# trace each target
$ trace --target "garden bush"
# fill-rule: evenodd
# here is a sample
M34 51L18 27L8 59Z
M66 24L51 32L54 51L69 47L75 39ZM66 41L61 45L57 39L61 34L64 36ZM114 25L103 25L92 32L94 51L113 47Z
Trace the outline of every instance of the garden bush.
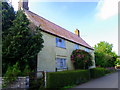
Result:
M106 74L112 73L117 71L116 70L115 67L107 67L105 71Z
M97 67L98 68L94 68L90 69L90 77L92 78L96 78L104 76L106 73L106 69L105 68Z
M44 90L45 89L44 86L44 79L43 78L39 78L37 79L30 79L30 85L29 90Z
M12 66L10 66L8 67L6 72L3 78L4 78L3 82L2 85L3 83L3 88L6 87L14 82L17 78L17 76L22 72L19 70L19 66L17 61L16 64Z
M86 82L90 79L89 76L89 71L87 70L76 70L74 71L69 71L55 72L48 72L47 75L47 88L58 88L71 85L75 85L80 84Z
M93 63L92 58L93 58L91 54L83 50L77 49L78 50L74 50L71 55L71 61L73 62L75 69L87 69L91 66L92 66Z

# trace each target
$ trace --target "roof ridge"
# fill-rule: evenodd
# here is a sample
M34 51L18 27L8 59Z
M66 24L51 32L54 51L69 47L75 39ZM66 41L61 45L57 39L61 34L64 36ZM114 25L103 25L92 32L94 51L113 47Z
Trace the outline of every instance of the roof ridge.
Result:
M48 20L41 16L31 11L28 11L36 15L49 22L65 30L75 35L76 37L77 35L76 34L62 27L57 24L54 23L49 20ZM79 38L81 38L80 36Z

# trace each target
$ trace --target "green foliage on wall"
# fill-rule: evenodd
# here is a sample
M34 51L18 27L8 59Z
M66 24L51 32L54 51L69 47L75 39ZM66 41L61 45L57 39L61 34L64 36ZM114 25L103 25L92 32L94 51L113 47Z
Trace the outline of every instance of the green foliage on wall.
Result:
M71 60L73 63L75 67L75 69L88 69L90 65L91 67L93 63L92 58L93 60L93 58L91 54L83 50L78 49L73 51L71 56Z

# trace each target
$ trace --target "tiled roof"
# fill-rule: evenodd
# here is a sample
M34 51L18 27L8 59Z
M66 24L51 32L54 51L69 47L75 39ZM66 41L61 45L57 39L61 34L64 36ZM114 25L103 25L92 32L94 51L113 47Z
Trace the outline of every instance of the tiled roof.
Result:
M30 11L26 10L25 9L25 13L30 21L34 23L36 26L40 26L42 30L43 28L43 31L49 33L60 37L75 43L83 46L93 50L93 48L89 45L80 37L79 37L75 34L57 25L53 23L38 15Z

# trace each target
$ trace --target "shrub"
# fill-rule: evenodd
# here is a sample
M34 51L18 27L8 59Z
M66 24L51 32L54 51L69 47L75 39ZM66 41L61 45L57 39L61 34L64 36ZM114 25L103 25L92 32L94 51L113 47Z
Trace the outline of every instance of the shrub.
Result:
M118 57L115 62L116 67L118 65L120 65L120 59Z
M107 69L106 67L105 73L107 74L111 73L116 72L116 71L115 67L108 67Z
M96 78L104 76L106 73L106 69L104 68L96 67L98 68L94 68L90 69L90 77L92 78Z
M75 69L88 69L90 65L91 67L93 63L92 60L92 55L89 53L83 50L78 49L73 51L71 56L71 60L73 63L75 67Z
M30 79L30 85L29 90L44 90L44 79L43 78L39 78L39 79L34 80L36 79Z
M97 52L95 52L95 58L96 66L100 66L105 68L108 67L114 67L115 65L116 57L114 55L114 57L108 54L106 54L102 52L103 53Z
M29 66L27 65L26 65L23 71L22 73L21 71L21 76L29 76L29 75L31 71Z
M3 87L5 87L12 83L16 80L18 75L19 75L21 71L19 69L18 61L15 65L11 66L9 66L4 76Z
M48 72L47 75L47 88L60 88L61 87L74 85L78 84L83 83L89 80L89 71L87 70L78 70L74 71L69 71L55 72Z

